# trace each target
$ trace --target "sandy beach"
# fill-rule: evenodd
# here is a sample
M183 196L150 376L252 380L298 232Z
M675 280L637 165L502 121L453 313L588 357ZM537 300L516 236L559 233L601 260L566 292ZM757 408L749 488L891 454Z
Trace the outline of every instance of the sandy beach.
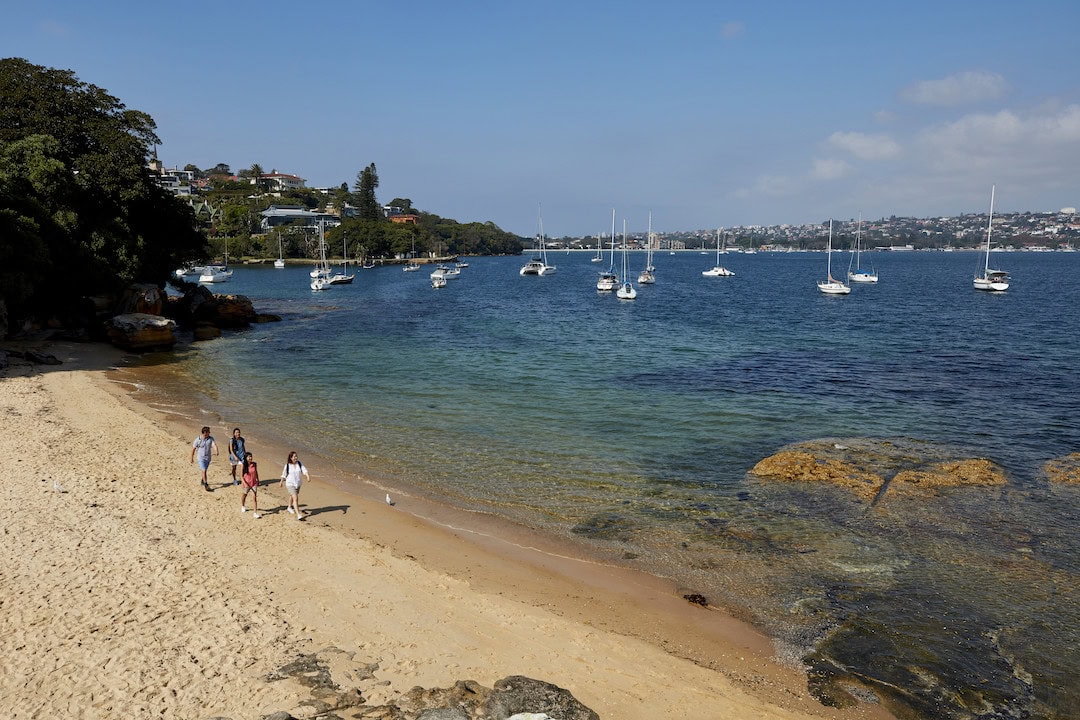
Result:
M388 506L374 485L366 495L349 494L316 470L300 497L310 515L301 523L286 512L287 494L277 484L285 454L247 435L261 471L260 520L240 511L239 490L231 485L226 447L231 425L211 428L221 450L208 471L212 492L203 491L189 452L202 420L168 417L134 401L105 375L121 354L100 346L56 343L42 348L64 362L56 366L30 366L15 359L0 378L4 463L12 471L3 488L0 576L0 715L13 718L257 718L282 710L300 718L318 716L311 688L294 676L277 679L274 673L303 655L318 655L343 691L356 689L369 707L391 702L415 686L436 688L471 679L487 687L509 675L523 675L561 686L605 719L828 718L882 718L890 716L877 705L845 710L824 707L808 694L802 672L777 661L769 638L719 611L690 604L666 581L587 561L495 521L474 522L416 498L400 497Z

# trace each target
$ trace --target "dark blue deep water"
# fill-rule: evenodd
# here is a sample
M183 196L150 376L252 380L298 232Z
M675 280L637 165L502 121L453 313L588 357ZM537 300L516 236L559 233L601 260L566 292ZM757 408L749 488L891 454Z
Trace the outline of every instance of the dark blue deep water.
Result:
M736 277L702 278L716 256L665 252L656 256L657 281L631 302L595 292L596 265L587 253L549 255L559 272L548 277L519 277L524 258L477 258L445 289L431 289L426 274L390 267L360 271L354 284L312 294L305 268L237 267L232 281L213 290L248 295L260 311L281 314L285 322L261 325L203 344L171 366L163 396L216 411L227 425L274 427L282 438L392 487L397 482L458 507L495 514L581 545L596 556L663 575L750 619L773 635L784 657L807 664L813 689L828 703L871 690L925 718L1060 718L1080 716L1080 486L1048 483L1043 463L1080 451L1080 253L1001 253L992 258L1015 279L1005 295L976 292L970 281L982 258L970 252L870 253L882 281L838 298L817 293L827 262L824 253L728 255L723 260ZM837 488L768 483L747 474L756 462L792 443L854 444L866 438L942 458L988 458L1006 470L1006 487L958 489L876 506ZM630 258L635 281L645 255ZM833 254L834 267L847 268L847 255Z

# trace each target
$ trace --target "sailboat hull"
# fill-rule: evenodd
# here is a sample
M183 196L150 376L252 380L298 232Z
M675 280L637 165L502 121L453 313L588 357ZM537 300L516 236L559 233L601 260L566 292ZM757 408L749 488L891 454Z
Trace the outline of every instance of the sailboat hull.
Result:
M852 282L857 283L878 283L878 277L875 273L859 272L849 273L848 279Z
M819 291L825 294L838 295L845 295L851 292L851 287L838 281L833 281L831 282L821 282L817 283Z

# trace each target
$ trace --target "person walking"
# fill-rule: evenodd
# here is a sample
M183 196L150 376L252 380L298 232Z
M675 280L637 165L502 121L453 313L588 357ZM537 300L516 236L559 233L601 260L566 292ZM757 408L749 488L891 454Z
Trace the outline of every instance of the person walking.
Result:
M258 520L261 516L258 511L257 500L257 495L259 484L259 480L257 464L254 460L251 452L245 452L244 459L242 465L242 483L241 512L247 512L246 501L249 491L253 497L254 510L253 517Z
M212 454L216 456L219 454L218 448L214 439L210 434L210 430L209 426L204 426L201 430L200 436L195 439L192 444L191 459L191 463L194 464L197 453L199 460L199 466L202 472L201 483L205 491L211 491L208 482L207 472L211 460Z
M303 478L309 478L308 470L299 459L296 451L291 451L282 472L280 484L284 484L290 496L288 512L295 514L297 520L302 520L306 515L301 512L299 505L299 494Z
M231 467L232 477L234 485L239 485L241 481L237 479L237 467L243 464L246 450L245 440L241 435L241 431L238 427L233 430L232 437L229 444L229 460Z

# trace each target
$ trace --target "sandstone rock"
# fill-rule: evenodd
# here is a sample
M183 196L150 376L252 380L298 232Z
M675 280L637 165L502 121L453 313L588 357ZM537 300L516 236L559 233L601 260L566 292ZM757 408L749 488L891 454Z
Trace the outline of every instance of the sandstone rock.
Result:
M106 324L106 332L111 343L126 350L141 352L153 350L170 349L176 344L176 323L164 317L142 313L131 313L112 317Z
M248 297L241 295L217 295L216 313L213 321L220 328L235 328L246 327L256 320L256 314L251 301Z
M195 326L193 333L193 337L195 341L202 341L214 339L221 336L221 329L209 322L200 322Z
M823 482L844 487L867 499L872 499L879 491L884 481L880 476L861 470L852 464L838 460L820 457L807 451L792 450L779 452L760 461L749 471L754 475L773 480L807 482Z
M985 459L964 459L962 460L937 463L924 470L908 470L897 473L891 481L890 488L899 490L914 488L928 489L944 487L981 486L996 486L1006 484L1006 477L1000 467Z
M1063 457L1052 459L1044 464L1043 469L1051 483L1080 483L1080 453L1073 453Z
M161 315L165 305L165 294L158 285L145 284L133 284L127 287L121 297L116 310L118 314L143 313L154 315Z

